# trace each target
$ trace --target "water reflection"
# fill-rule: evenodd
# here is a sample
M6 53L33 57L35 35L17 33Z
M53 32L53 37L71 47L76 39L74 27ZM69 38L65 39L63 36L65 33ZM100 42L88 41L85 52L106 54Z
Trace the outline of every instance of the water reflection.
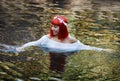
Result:
M110 81L114 80L118 80L119 81L120 73L120 54L119 50L120 46L120 21L120 12L119 10L120 6L120 1L118 0L88 0L74 0L39 0L14 0L14 2L11 2L11 0L2 0L0 12L0 43L3 43L15 45L20 45L26 42L28 42L34 40L39 39L42 35L47 34L50 26L50 21L53 16L58 14L67 16L67 17L69 21L69 27L70 33L84 43L87 44L104 48L111 48L115 50L116 50L116 52L112 54L106 53L100 53L93 51L83 51L78 53L74 56L68 58L68 63L66 66L66 71L64 75L64 79L67 81L72 81L70 80L77 79L73 81L81 80L83 81L87 80L88 81L92 80L99 80L97 81L104 80ZM0 71L0 79L2 80L6 80L6 75L8 80L14 80L14 76L19 77L26 80L27 81L29 77L38 77L42 80L46 80L47 81L50 76L53 75L59 76L55 74L51 74L49 74L48 70L49 62L48 60L49 56L43 54L43 52L37 48L32 48L32 49L24 53L19 54L1 53L0 54L1 59L0 60L0 68L5 69ZM15 65L15 67L12 66ZM15 72L18 71L17 73ZM13 74L16 73L15 75Z

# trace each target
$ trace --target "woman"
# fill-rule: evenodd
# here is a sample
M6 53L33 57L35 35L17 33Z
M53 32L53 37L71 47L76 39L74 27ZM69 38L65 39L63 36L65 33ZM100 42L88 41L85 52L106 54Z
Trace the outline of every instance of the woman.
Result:
M37 46L44 50L44 51L49 52L50 58L50 69L55 71L59 73L62 73L64 70L64 66L66 62L65 59L66 61L66 56L74 53L75 52L82 50L89 50L106 51L112 51L108 49L96 48L98 47L93 47L86 45L83 44L79 41L73 37L69 35L67 27L67 19L63 16L57 16L53 18L51 22L52 24L52 26L50 28L50 33L46 35L45 35L38 40L36 41L29 42L25 44L20 47L9 46L4 44L2 44L0 45L8 49L4 50L6 49L0 49L1 51L8 52L21 52L26 50L24 49L30 46Z
M70 36L69 36L67 28L67 21L65 17L61 16L57 16L53 18L51 24L52 22L52 27L50 29L50 34L48 34L48 38L50 38L52 40L63 43L74 43L78 41L74 38ZM51 52L49 53L50 55L50 63L51 61L50 65L51 63L50 68L51 70L55 70L56 72L60 73L64 71L64 66L66 62L66 57L65 53L57 53Z

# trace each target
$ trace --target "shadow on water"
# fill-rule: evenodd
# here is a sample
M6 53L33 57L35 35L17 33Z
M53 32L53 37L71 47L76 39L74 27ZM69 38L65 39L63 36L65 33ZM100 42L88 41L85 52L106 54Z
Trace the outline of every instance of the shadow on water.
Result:
M3 43L13 45L21 45L27 42L39 39L39 38L45 34L47 34L50 26L50 21L54 16L55 15L64 15L68 18L69 24L69 31L71 35L76 37L78 39L83 43L88 45L95 46L103 48L110 48L115 50L115 52L113 53L100 52L92 51L81 51L73 55L69 56L67 60L68 62L66 65L65 72L61 75L49 71L49 56L48 54L44 54L44 52L36 47L32 47L27 50L26 52L20 53L6 53L0 52L0 80L3 81L46 81L51 78L52 75L54 80L55 81L59 81L59 79L63 81L119 81L120 79L120 50L119 52L120 44L120 12L119 10L120 6L120 1L118 0L88 0L74 0L76 1L70 0L19 0L21 1L16 0L12 1L13 0L2 0L0 3L1 4L0 11L0 43ZM63 77L62 79L59 77Z

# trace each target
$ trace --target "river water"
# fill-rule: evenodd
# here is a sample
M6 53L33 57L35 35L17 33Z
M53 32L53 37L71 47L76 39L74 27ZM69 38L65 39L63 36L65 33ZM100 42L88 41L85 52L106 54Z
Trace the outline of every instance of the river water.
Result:
M120 50L119 52L120 46L120 9L120 1L118 0L74 0L20 0L22 1L14 0L15 1L7 0L2 0L0 4L1 4L0 13L0 43L4 43L5 44L18 46L30 41L36 40L38 39L49 32L50 22L52 18L56 15L63 15L67 17L69 23L68 27L70 34L85 44L92 46L96 46L97 47L114 49L115 51L112 53L107 53L105 52L101 53L94 51L83 51L79 52L74 55L70 56L67 60L69 61L66 65L66 69L63 77L64 81L115 81L119 81L120 79ZM16 80L21 77L21 80L31 80L30 76L34 78L31 79L45 81L49 78L51 74L50 75L48 71L49 61L49 57L48 55L44 55L42 51L37 48L33 48L31 49L33 50L18 54L4 53L0 52L0 63L1 61L0 68L0 80ZM29 68L26 67L31 67Z

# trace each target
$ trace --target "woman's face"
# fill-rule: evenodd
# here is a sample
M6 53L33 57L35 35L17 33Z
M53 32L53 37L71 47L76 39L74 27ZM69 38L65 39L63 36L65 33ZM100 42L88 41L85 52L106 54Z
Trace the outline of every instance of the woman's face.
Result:
M52 30L54 35L58 35L59 31L59 26L55 25L52 25Z

